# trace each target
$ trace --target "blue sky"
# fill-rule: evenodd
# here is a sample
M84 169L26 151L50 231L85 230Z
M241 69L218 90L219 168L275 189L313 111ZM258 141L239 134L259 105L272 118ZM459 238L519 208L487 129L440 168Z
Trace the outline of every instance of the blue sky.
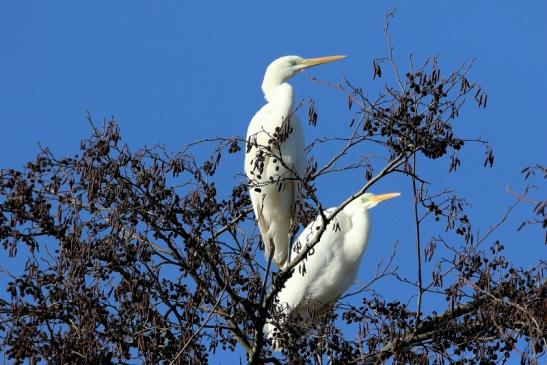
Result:
M0 167L17 167L36 156L39 144L49 147L57 155L78 153L79 141L91 132L85 118L88 110L97 121L114 116L120 125L123 139L133 148L161 143L174 152L185 144L204 137L244 135L250 118L263 103L260 85L266 65L279 56L293 54L309 57L337 54L349 55L346 60L314 69L307 74L332 82L341 81L343 76L373 93L381 84L372 81L371 60L385 55L386 45L383 33L384 13L397 6L397 15L391 25L397 58L404 69L410 51L417 63L432 55L439 55L441 70L448 72L463 62L476 59L470 78L482 84L490 97L486 111L467 106L458 121L457 132L470 137L480 137L492 143L497 161L492 169L482 169L482 149L470 145L462 155L464 164L456 174L447 174L447 164L425 162L431 180L436 187L448 186L468 197L475 226L484 230L498 219L512 198L505 190L508 185L519 191L525 186L518 173L524 166L544 161L547 132L545 113L547 74L547 5L543 1L515 2L506 1L462 2L347 1L336 5L330 1L299 2L283 0L274 2L146 1L87 2L61 1L3 1L0 5ZM388 256L393 242L399 240L400 252L395 263L412 278L414 274L415 256L412 238L410 186L406 180L394 178L381 183L375 191L402 191L404 196L374 210L374 236L360 274L362 281L371 276L376 262ZM320 121L316 128L305 127L307 140L343 132L352 116L347 110L345 96L333 89L315 84L304 74L293 79L298 98L315 98ZM528 265L546 254L541 232L535 228L516 235L515 228L522 219L528 217L529 207L521 207L499 233L507 240L508 255L517 262ZM326 179L320 182L320 195L327 206L336 205L362 184L357 175L350 175L348 179ZM225 160L226 181L233 184L241 170L240 156ZM392 290L380 287L389 296L399 295Z

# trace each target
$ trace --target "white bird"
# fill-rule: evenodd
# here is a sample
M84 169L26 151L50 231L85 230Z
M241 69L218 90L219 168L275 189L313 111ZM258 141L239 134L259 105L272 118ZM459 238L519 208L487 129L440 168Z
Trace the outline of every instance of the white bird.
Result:
M350 288L356 278L362 257L367 247L371 228L368 210L383 201L399 196L400 192L377 195L366 193L344 207L329 223L318 242L313 248L311 253L296 266L292 275L286 282L284 287L277 295L278 302L277 309L285 318L290 320L300 315L304 321L312 322L324 315L339 297ZM295 247L301 249L308 243L312 243L323 224L323 220L320 215L307 226L297 239ZM271 323L266 323L265 332L269 338L273 338L275 326ZM325 209L325 216L329 219L336 208ZM274 340L274 348L279 349L278 342Z
M304 59L298 56L286 56L273 61L266 70L262 85L262 89L267 103L253 117L248 127L244 170L249 180L250 195L254 211L265 247L266 259L270 258L270 247L274 248L273 261L280 267L285 263L289 250L289 233L294 215L295 203L298 196L298 180L296 176L304 176L306 168L306 160L304 136L301 125L293 110L293 87L286 82L298 72L313 66L342 59L346 56L332 56L308 59Z

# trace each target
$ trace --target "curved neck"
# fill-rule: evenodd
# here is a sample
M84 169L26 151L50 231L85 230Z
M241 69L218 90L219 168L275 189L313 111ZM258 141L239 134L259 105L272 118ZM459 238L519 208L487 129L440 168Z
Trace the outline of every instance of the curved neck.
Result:
M287 82L291 77L293 75L282 72L277 68L270 65L267 69L265 73L263 81L261 87L264 94L265 98L270 103L273 99L277 89L281 86L285 85L290 86Z
M293 89L291 85L287 83L282 83L278 85L268 85L264 91L264 82L263 87L265 98L268 102L274 108L284 115L291 111L293 103Z
M277 88L284 83L282 80L277 80L273 79L270 77L265 77L261 86L265 98L268 102L272 101L274 95Z
M347 257L354 261L360 260L367 247L370 233L370 221L368 211L367 209L361 206L353 212L351 218L352 224L351 237L348 237L348 244L343 248Z

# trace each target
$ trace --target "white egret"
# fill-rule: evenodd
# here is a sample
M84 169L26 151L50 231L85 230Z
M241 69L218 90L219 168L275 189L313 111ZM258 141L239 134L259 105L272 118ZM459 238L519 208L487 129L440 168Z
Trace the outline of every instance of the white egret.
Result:
M313 248L313 252L295 267L295 272L286 282L284 287L277 295L279 311L289 318L299 315L305 321L312 322L326 313L334 302L352 285L356 278L362 257L367 247L371 228L368 210L383 201L399 196L399 192L379 195L366 193L344 207L329 223L318 242ZM322 227L323 219L319 215L315 220L308 225L298 238L295 246L300 249L306 244L312 242ZM268 338L272 338L275 326L268 322L265 327ZM325 210L325 215L328 219L335 208ZM274 347L278 348L277 341L274 341Z
M266 258L270 257L270 247L274 248L273 261L280 267L286 262L289 249L289 233L298 194L298 182L295 175L304 176L306 165L305 143L301 124L293 111L293 87L286 82L298 72L313 66L342 59L346 56L332 56L308 59L304 59L298 56L286 56L273 61L266 70L262 85L262 89L267 103L253 117L248 127L247 136L247 145L244 169L249 180L250 194L254 211L265 247ZM274 141L280 142L276 147Z

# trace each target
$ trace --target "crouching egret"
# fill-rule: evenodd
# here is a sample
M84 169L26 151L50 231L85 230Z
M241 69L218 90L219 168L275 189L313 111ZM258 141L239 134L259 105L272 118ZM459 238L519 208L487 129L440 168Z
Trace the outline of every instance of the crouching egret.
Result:
M285 316L292 317L301 316L304 321L312 322L326 313L330 307L352 284L356 278L362 257L367 247L371 228L368 210L383 201L399 196L400 192L377 195L366 193L344 207L329 223L319 241L312 249L313 253L297 265L293 274L286 282L284 288L277 294L278 304L278 310ZM323 223L323 217L319 216L309 224L297 239L295 247L299 248L308 243L313 242ZM271 323L266 323L265 330L268 338L274 338L273 332L276 327ZM328 219L335 208L325 210L325 215ZM279 349L278 341L274 341L274 348Z
M346 56L332 56L308 59L304 59L298 56L285 56L274 61L268 66L262 84L262 88L267 103L253 117L248 127L244 170L249 179L250 195L254 211L265 247L266 258L270 257L270 246L274 249L273 260L280 268L287 259L289 247L289 232L294 214L294 207L298 194L298 182L295 174L302 177L306 169L306 160L304 136L300 122L293 112L293 88L286 82L298 72L313 66L338 60Z

